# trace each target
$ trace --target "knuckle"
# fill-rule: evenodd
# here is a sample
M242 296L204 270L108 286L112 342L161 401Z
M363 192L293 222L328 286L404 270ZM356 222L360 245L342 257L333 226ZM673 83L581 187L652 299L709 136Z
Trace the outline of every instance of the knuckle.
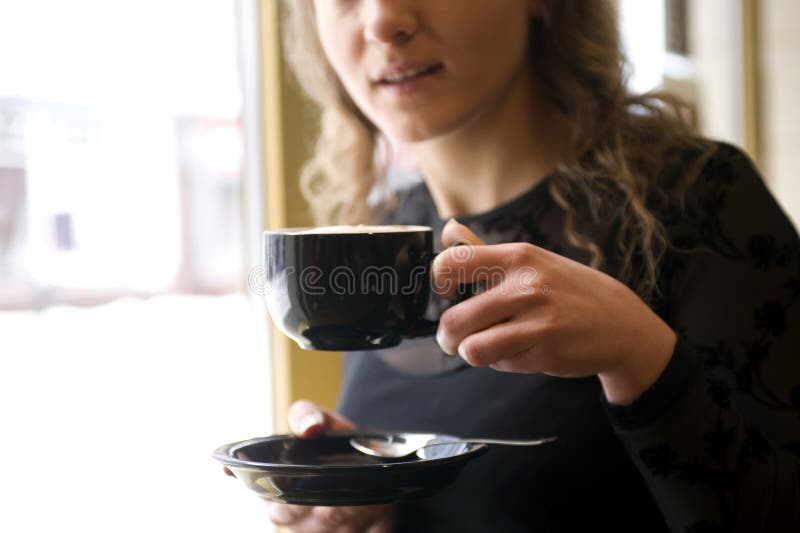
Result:
M542 313L541 311L542 321L541 326L544 333L549 334L555 332L560 327L563 322L563 317L568 316L562 313L563 311L556 301L548 300L542 307Z
M457 333L460 320L459 312L455 310L455 306L454 306L443 313L440 319L440 329L442 334L446 337L451 338Z
M547 315L541 323L539 329L539 335L545 337L546 337L553 333L556 329L558 325L556 317L552 315Z
M445 273L451 269L451 249L447 249L439 253L434 260L431 269L434 274L440 275Z
M344 510L338 507L315 507L313 513L316 518L324 525L327 527L335 527L343 524L346 519L346 514Z
M462 241L457 245L452 247L448 252L453 261L457 263L463 263L471 261L475 255L475 246L467 241Z
M515 354L510 358L499 361L503 366L503 370L513 372L519 372L527 374L537 373L541 373L548 369L542 363L542 359L539 355L538 345L535 350L529 347Z
M311 511L306 507L296 506L271 502L267 502L268 508L268 514L271 522L276 525L281 526L290 525L296 522Z
M522 243L512 243L507 245L507 249L505 251L505 259L507 268L512 268L517 266L523 262L525 253L523 248Z
M469 337L463 341L460 346L461 356L472 366L485 366L486 363L485 358L485 352L483 343L478 340Z
M529 296L533 296L536 294L540 276L538 270L527 264L517 269L511 281L515 293L524 297Z
M470 282L474 285L487 288L493 287L501 283L506 276L505 269L497 265L481 265L474 269L472 278Z
M534 259L536 254L536 250L535 246L529 243L515 243L516 252L517 260L517 265L527 265L532 263Z

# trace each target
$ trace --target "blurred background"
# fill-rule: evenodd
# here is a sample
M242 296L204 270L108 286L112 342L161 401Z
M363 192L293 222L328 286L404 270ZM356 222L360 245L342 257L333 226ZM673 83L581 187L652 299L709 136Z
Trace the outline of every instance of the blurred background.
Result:
M339 388L339 358L300 351L272 331L259 298L248 289L248 278L259 263L260 232L264 227L307 224L310 220L297 190L296 174L310 147L312 114L281 64L277 0L0 0L0 420L4 437L0 442L0 532L73 531L269 531L264 505L220 470L209 454L222 443L285 430L284 408L301 396L332 406ZM705 133L744 147L764 172L766 182L797 225L800 220L800 112L792 100L800 91L800 3L793 0L617 0L635 91L667 86L699 104Z
M258 121L257 102L257 9L255 3L232 0L0 0L0 409L3 436L0 446L0 531L14 532L266 531L266 506L223 473L209 455L219 445L273 431L266 319L260 307L245 290L249 265L255 264L261 227L260 178L248 185L247 167L259 172L248 153L259 136L247 133L251 118Z

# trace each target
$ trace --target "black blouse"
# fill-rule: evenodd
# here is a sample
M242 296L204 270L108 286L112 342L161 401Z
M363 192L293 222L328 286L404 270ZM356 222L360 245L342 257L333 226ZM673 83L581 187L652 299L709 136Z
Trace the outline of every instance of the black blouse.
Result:
M338 410L363 427L511 438L560 437L555 443L528 449L497 447L468 464L454 485L436 496L400 504L400 531L658 531L705 532L728 531L800 531L800 238L748 158L732 146L720 145L687 195L685 211L672 204L651 205L676 247L664 258L658 283L662 293L650 305L678 333L677 347L663 375L631 407L609 405L596 377L573 379L506 373L466 365L461 358L444 355L432 338L408 342L392 350L347 353L344 387ZM529 242L586 264L589 254L570 245L564 233L565 212L550 198L546 179L523 195L486 213L457 218L488 243ZM430 225L438 245L443 224L423 182L403 192L389 223ZM616 275L614 225L595 228L595 242L604 244L606 274ZM430 314L439 313L446 303L433 301Z

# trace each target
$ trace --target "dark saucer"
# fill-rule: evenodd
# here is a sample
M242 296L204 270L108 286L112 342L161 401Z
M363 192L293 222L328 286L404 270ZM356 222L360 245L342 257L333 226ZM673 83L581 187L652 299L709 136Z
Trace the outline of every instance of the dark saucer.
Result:
M213 457L231 469L246 486L264 498L277 502L305 505L357 505L387 503L427 496L437 492L453 482L467 461L479 456L487 450L486 445L462 444L426 448L425 458L414 456L400 461L367 456L350 447L349 438L355 435L408 435L404 433L350 431L346 432L332 432L315 439L299 439L292 435L278 435L223 445L214 452Z

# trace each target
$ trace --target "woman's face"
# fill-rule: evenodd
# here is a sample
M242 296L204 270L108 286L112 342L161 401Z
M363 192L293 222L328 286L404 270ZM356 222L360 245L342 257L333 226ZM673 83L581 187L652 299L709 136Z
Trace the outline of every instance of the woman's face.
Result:
M526 61L529 21L537 0L314 0L319 37L327 58L353 100L376 126L391 137L404 142L418 142L448 133L497 105L530 62Z

